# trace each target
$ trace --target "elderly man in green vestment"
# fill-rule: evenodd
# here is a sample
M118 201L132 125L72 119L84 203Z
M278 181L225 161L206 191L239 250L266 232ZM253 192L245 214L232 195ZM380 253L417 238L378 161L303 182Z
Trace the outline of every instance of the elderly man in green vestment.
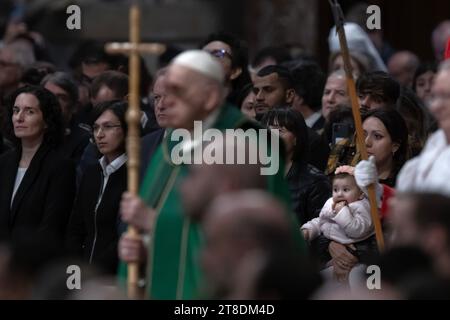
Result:
M195 154L202 142L196 140L184 141L180 144L180 129L186 129L182 132L195 132L194 122L202 120L202 130L215 129L224 132L228 129L260 129L259 125L246 118L236 107L224 104L224 74L220 64L208 53L198 50L191 50L183 53L176 57L168 68L165 80L166 93L165 100L168 126L172 128L167 134L151 161L141 188L139 197L124 193L121 204L121 216L124 221L138 228L144 236L147 251L146 260L146 287L147 297L153 299L192 299L199 298L198 294L202 276L199 260L199 253L203 244L203 236L199 223L187 214L181 198L180 184L189 173L190 164L174 161L174 154ZM276 172L266 177L266 189L286 204L288 195L283 176L283 162L280 158L279 149L272 151L271 157L279 160L279 168ZM123 235L119 244L119 256L124 262L139 261L139 254L130 254L132 246L123 245L132 240ZM211 184L215 183L214 176L211 176ZM298 226L293 223L294 229Z

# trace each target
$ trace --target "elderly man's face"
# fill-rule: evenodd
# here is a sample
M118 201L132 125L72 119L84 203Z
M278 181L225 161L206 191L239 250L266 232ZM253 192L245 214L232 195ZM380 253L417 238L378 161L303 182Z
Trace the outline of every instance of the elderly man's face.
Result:
M347 85L346 80L344 76L336 75L332 75L328 77L324 90L322 98L322 114L326 120L328 119L330 112L334 110L338 105L350 105L350 100L347 91Z
M166 90L164 84L164 75L160 75L156 80L153 87L152 93L154 100L154 107L155 115L158 125L163 128L167 128L167 123L166 106L165 102Z
M205 104L208 98L209 92L209 88L205 88L207 81L199 74L185 67L177 65L173 65L168 68L167 74L164 79L164 83L166 90L165 102L167 119L167 126L171 128L177 128L192 129L196 120L200 121L205 119L209 112L205 108Z
M450 71L449 69L441 71L437 74L433 85L431 97L430 110L439 123L439 127L443 129L446 133L450 133Z
M7 89L14 86L18 84L21 76L20 66L15 62L13 54L10 50L6 49L0 49L0 91Z

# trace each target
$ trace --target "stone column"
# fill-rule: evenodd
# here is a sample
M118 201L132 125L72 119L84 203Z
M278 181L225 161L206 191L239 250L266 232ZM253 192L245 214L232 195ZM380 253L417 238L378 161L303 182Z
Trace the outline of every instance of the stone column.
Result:
M317 17L318 9L318 1L312 0L248 0L246 9L247 15L245 18L245 28L250 47L256 50L269 45L278 45L289 44L302 47L306 52L314 54L317 53L317 47L318 25Z

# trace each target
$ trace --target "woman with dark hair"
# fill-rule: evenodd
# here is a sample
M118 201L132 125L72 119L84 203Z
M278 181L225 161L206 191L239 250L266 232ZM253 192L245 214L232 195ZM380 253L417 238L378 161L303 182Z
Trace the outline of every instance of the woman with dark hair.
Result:
M254 84L250 83L246 85L245 85L239 93L237 97L237 105L240 109L242 113L253 119L257 118L256 117L255 100L255 95L252 89L253 89L253 85Z
M317 169L307 163L309 150L308 145L308 132L307 127L302 115L299 112L289 108L278 108L271 110L265 114L261 122L265 125L272 129L278 129L286 150L286 177L290 191L294 209L301 225L318 216L323 205L331 194L331 187L328 178Z
M434 78L437 71L437 67L436 63L430 62L422 64L417 68L415 73L413 79L412 89L423 102L423 103L428 104L431 96L431 90Z
M410 153L408 145L408 131L406 123L398 111L393 108L385 108L381 109L376 109L367 113L363 117L363 128L365 136L365 140L368 156L374 156L380 183L386 184L391 187L395 187L396 177L403 165L410 157Z
M127 125L125 119L127 104L123 102L112 101L98 104L94 115L93 133L96 145L102 156L97 164L88 166L82 178L69 225L67 240L68 249L70 253L94 265L103 272L114 274L117 270L118 261L117 252L117 245L120 234L119 229L121 222L118 212L122 193L127 189L127 173L126 166L127 156L125 152L125 140L127 132Z
M15 144L15 148L2 155L0 159L0 177L1 181L0 204L0 239L6 241L13 247L19 246L37 251L42 257L59 253L72 206L75 193L75 168L72 162L61 157L56 150L63 138L63 125L60 107L56 98L53 94L44 88L33 86L26 86L14 92L8 105L8 113L6 127L10 140Z
M368 155L372 157L370 161L362 161L356 166L355 173L356 180L360 189L366 188L359 183L368 178L356 172L363 170L359 167L361 163L366 163L374 166L373 171L377 172L378 182L376 190L378 197L384 196L381 204L381 218L385 217L387 200L393 193L392 189L395 185L398 173L404 164L409 158L408 141L408 132L406 123L398 111L392 106L390 107L372 110L363 115L363 128L365 136L365 142ZM346 275L350 271L352 267L358 263L358 258L352 254L347 246L332 240L328 248L333 261L333 265L336 273L340 276ZM370 239L375 247L376 240L373 235ZM382 184L389 186L384 188Z
M428 136L427 127L427 115L426 108L423 103L413 91L406 87L402 87L399 99L397 100L396 109L401 115L405 121L408 129L409 137L409 144L412 156L418 155L422 149Z
M426 131L428 135L434 132L438 129L438 125L436 119L434 118L429 110L430 105L432 96L431 94L431 90L437 70L437 65L433 62L429 62L420 65L417 69L414 76L412 86L413 90L421 100L425 106L426 124Z

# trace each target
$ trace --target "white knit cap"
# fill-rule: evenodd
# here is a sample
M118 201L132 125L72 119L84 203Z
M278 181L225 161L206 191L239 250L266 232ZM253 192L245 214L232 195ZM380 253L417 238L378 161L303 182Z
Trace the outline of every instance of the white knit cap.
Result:
M213 79L217 81L223 85L225 76L223 68L219 62L209 53L205 51L201 50L188 50L176 56L173 60L171 64L174 65L179 65L193 70L200 73L205 76Z
M388 72L386 66L377 50L367 34L360 26L354 23L345 23L344 27L349 48L350 54L354 51L365 54L372 59L376 71L377 70ZM330 53L340 51L340 45L338 36L336 33L336 27L334 26L330 31L328 40Z

